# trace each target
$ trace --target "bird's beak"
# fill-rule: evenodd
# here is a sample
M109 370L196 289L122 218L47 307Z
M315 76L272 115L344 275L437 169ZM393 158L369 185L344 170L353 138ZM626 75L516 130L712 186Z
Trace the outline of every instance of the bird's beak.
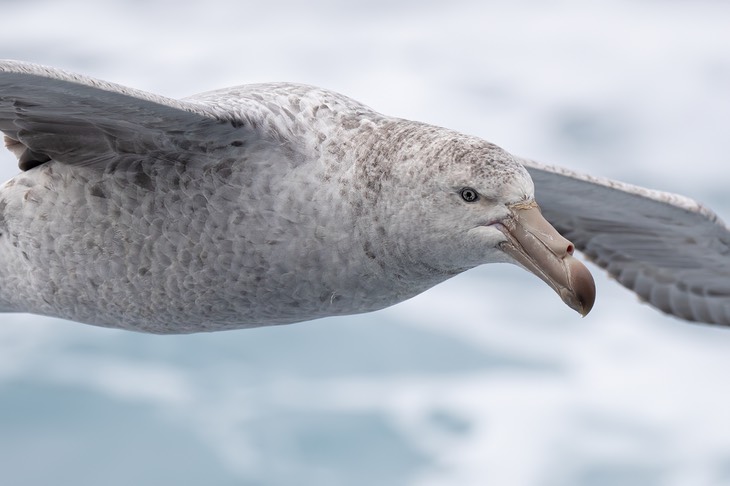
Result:
M595 285L591 274L585 266L573 256L574 246L571 242L561 236L553 226L543 217L537 204L533 202L511 205L513 216L503 221L498 226L508 239L500 244L500 248L526 269L538 276L557 292L566 304L584 316L588 314L595 302Z

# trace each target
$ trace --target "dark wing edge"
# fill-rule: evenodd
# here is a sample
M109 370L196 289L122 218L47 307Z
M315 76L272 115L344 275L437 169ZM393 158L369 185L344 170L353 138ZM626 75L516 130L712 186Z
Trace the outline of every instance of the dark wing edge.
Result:
M178 160L191 151L198 154L210 151L212 144L219 144L234 136L230 133L240 126L230 115L193 101L172 99L52 68L24 62L4 60L0 62L0 129L5 135L6 146L18 157L20 168L26 170L52 159L62 163L85 165L102 165L130 154L143 154L160 158Z
M528 159L521 159L535 183L536 199L546 218L590 260L604 269L619 282L652 306L668 314L690 321L730 326L730 230L715 213L698 202L680 195L648 189L621 182L579 173L566 169L543 165Z

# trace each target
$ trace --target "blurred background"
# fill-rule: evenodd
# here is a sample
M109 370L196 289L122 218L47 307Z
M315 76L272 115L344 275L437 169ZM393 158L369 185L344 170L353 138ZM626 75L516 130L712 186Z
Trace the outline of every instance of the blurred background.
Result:
M349 485L673 486L730 485L730 330L683 323L648 308L594 267L599 295L594 311L582 320L537 278L515 267L494 265L472 270L409 301L380 312L274 328L183 336L152 336L98 328L30 315L0 314L0 483L10 485ZM176 98L229 85L268 81L293 81L323 86L348 95L384 113L444 126L486 138L514 153L548 163L692 196L729 218L730 142L730 4L719 1L476 1L428 2L244 1L45 1L1 2L0 57L38 62ZM10 179L17 170L12 155L1 151L0 176Z

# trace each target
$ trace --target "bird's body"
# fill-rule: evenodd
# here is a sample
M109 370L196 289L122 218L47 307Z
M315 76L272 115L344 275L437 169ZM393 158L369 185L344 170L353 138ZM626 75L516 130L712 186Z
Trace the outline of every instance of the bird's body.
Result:
M545 226L535 207L532 180L519 160L489 142L449 130L381 115L348 98L322 89L292 84L253 85L217 91L175 101L46 68L15 62L0 63L0 123L8 148L16 154L23 171L0 188L0 311L41 313L98 325L161 333L207 331L278 324L375 310L400 302L476 265L496 261L519 263L545 279L571 307L586 313L592 303L582 267L570 256L573 246ZM723 300L718 311L701 311L701 321L728 323L730 314ZM726 229L703 210L681 209L726 233ZM535 175L560 173L526 162ZM555 213L563 232L575 230L560 219L564 212ZM588 222L592 216L579 213L574 219ZM577 179L561 174L559 182Z
M10 180L2 189L5 267L0 268L0 280L11 293L2 293L5 308L60 316L79 321L160 331L173 324L175 331L217 329L295 322L324 316L372 311L404 300L463 270L431 267L425 263L402 260L398 248L389 248L386 239L398 229L394 218L401 209L393 207L390 219L383 214L380 175L356 163L358 147L383 137L391 128L386 120L369 121L340 129L340 136L319 145L307 142L322 135L316 132L272 142L237 140L207 150L203 161L131 158L102 168L49 161ZM402 127L396 136L405 141L414 130L427 143L417 124ZM262 93L280 88L307 93L307 89L293 86L260 86ZM433 139L451 135L445 129L428 131ZM484 150L496 149L484 143Z
M223 105L234 118L186 127L184 138L146 149L144 138L117 136L99 148L81 143L73 161L89 161L69 164L51 159L36 166L30 158L23 161L31 167L4 185L0 194L3 228L0 302L5 310L34 312L102 325L155 332L186 332L281 324L327 316L372 311L409 298L468 268L446 264L440 267L415 259L415 253L388 243L397 237L416 246L418 241L397 218L417 213L426 160L406 160L416 145L426 158L435 156L430 151L460 151L468 143L473 156L504 153L491 144L447 130L384 117L347 98L318 88L288 84L262 84L209 93L187 100L213 110ZM402 187L394 187L384 180L384 171L405 171ZM115 155L98 157L114 143ZM91 129L83 125L79 138L88 137ZM511 168L525 177L524 170L514 161ZM443 148L441 140L450 140L451 147Z

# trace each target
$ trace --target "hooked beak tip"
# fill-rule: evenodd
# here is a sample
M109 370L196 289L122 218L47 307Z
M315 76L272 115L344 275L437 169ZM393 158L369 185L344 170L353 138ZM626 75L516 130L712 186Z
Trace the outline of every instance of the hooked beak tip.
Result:
M595 302L596 294L595 282L589 270L579 261L570 255L566 260L569 282L568 288L561 289L561 297L564 302L584 317L591 311Z

